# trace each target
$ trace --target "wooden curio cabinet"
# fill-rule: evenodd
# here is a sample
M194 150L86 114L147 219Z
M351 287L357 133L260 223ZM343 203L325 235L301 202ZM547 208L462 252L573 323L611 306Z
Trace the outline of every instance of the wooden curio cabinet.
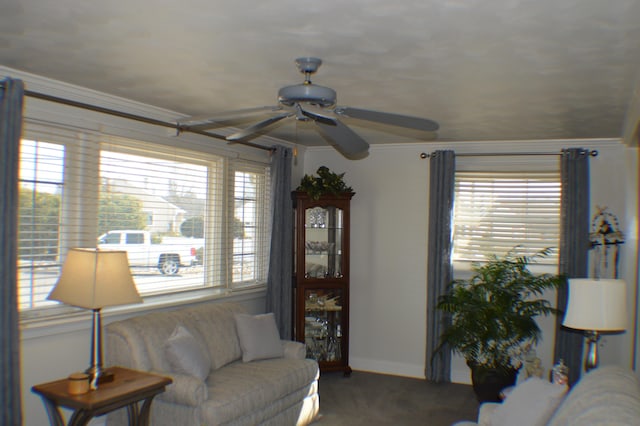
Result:
M294 333L296 340L306 344L307 357L318 360L321 371L342 371L347 375L352 372L348 362L349 324L349 237L350 201L354 194L350 192L336 195L326 195L315 201L305 192L296 191L292 193L295 211L294 286Z

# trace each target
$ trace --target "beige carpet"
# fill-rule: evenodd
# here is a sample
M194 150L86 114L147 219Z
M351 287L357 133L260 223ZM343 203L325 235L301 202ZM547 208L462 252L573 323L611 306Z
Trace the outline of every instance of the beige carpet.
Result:
M350 377L344 377L342 373L322 373L319 384L320 404L320 419L313 425L330 426L362 426L395 425L448 426L459 420L476 420L478 405L471 386L456 384L434 384L424 380L354 371Z

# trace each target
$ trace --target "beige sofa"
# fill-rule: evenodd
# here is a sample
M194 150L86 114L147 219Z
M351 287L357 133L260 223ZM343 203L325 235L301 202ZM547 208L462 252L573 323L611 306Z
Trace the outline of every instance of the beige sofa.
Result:
M473 425L496 426L514 424L521 426L528 425L567 426L623 426L640 425L640 381L634 372L618 366L604 366L585 374L571 389L568 393L558 391L550 383L534 385L530 382L522 382L510 393L502 404L494 403L485 403L480 406L478 422L457 422L455 426L469 426ZM527 386L530 392L522 392Z
M259 351L263 348L262 335L256 339L260 344L248 349L252 342L247 342L247 334L238 334L238 316L252 319L241 305L230 303L207 303L169 311L151 313L112 323L105 327L105 365L117 365L172 377L174 383L154 399L151 411L151 424L160 426L191 425L305 425L312 422L319 410L318 382L319 372L317 361L305 358L304 344L277 340L279 354L267 354L266 359L247 360L248 350ZM183 347L176 345L185 329L190 346L200 348L191 353L178 354L184 358L176 360L176 348L181 352ZM107 417L108 424L125 424L122 412L117 412ZM200 370L190 371L196 365L200 365Z

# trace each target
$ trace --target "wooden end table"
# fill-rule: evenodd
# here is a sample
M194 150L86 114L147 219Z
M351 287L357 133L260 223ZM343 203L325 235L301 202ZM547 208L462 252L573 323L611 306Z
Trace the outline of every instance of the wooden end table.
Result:
M110 382L99 385L98 389L79 395L72 395L68 393L68 378L33 386L32 391L42 397L50 422L51 426L64 426L64 419L59 407L66 407L74 410L68 424L74 426L85 425L94 417L102 415L123 407L127 407L129 425L142 426L148 426L151 403L154 397L158 394L164 392L166 386L173 382L170 378L120 367L109 367L104 372L114 373L114 380ZM142 401L141 407L138 405Z

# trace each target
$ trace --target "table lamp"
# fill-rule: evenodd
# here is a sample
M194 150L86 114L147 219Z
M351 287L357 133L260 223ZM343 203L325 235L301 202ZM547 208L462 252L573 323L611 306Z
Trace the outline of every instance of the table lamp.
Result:
M623 280L615 279L569 279L569 287L567 308L563 326L579 330L584 330L588 345L588 351L585 360L585 372L598 367L598 342L600 338L600 332L605 331L609 332L625 330L627 324L626 301L626 285Z
M61 274L54 288L48 296L48 300L56 300L70 305L93 310L93 319L90 367L86 371L90 378L90 388L94 390L98 388L98 384L108 381L102 367L101 308L142 302L130 272L128 259L126 251L109 251L92 248L71 248L68 253L62 268Z

